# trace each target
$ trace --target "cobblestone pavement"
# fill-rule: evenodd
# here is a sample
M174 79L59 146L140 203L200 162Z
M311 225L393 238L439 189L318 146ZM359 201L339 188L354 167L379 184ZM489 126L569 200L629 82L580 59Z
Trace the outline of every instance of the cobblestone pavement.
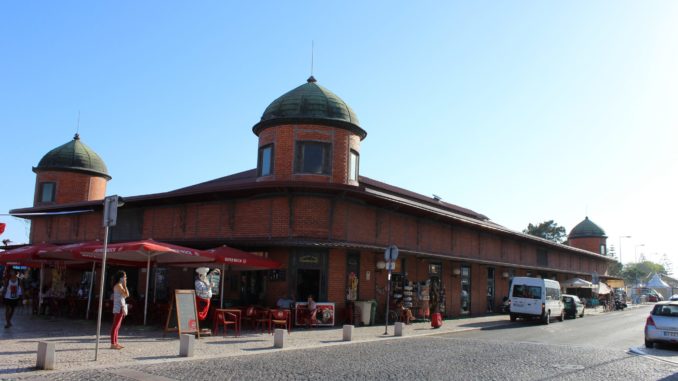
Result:
M96 323L92 321L61 319L50 320L43 317L32 316L20 312L15 317L13 327L0 331L0 378L10 378L27 376L53 378L54 373L101 368L129 368L137 365L164 364L189 360L179 356L179 342L177 333L171 333L164 337L161 329L157 327L132 326L123 322L120 334L120 343L126 347L121 351L109 349L109 336L110 322L103 322L98 361L94 362ZM233 337L232 331L226 336L204 337L196 341L194 356L191 360L206 360L237 356L246 356L272 353L294 349L305 349L352 344L342 341L342 327L311 329L293 329L290 334L285 334L285 345L283 349L273 348L273 334L244 331L240 337ZM433 330L427 322L415 323L405 327L405 337L431 335L471 330L510 323L507 315L492 315L481 317L446 320L441 328ZM388 335L384 335L385 326L355 327L352 342L363 342L402 339L394 336L394 325L388 326ZM35 369L37 346L40 341L54 342L56 347L56 371L39 371ZM587 311L589 316L601 311ZM135 378L120 375L121 379ZM111 379L111 373L104 379Z

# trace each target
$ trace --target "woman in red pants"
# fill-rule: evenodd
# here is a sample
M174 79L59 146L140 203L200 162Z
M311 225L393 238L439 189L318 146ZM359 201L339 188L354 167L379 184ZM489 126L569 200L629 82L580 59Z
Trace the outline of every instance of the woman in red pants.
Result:
M116 349L118 350L124 348L122 345L118 344L118 333L123 319L127 314L127 306L125 300L129 295L126 283L127 278L125 271L117 271L115 278L117 281L113 290L113 311L114 317L111 332L111 349Z

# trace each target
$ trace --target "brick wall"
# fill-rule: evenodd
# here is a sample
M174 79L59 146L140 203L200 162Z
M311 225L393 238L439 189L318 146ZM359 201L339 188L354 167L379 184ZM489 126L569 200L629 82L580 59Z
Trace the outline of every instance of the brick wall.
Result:
M39 171L36 176L36 182L34 196L34 205L44 205L39 203L38 197L40 197L40 184L46 182L55 182L55 200L54 204L58 204L83 201L97 200L105 198L107 181L105 178L77 172L53 171Z
M356 181L348 181L348 167L349 153L351 149L360 153L360 138L356 135L347 130L319 125L306 124L302 125L283 125L267 128L259 134L259 148L273 143L274 149L273 175L258 178L258 181L307 181L358 185ZM330 143L332 147L331 164L331 175L298 174L294 173L294 160L297 141L314 141Z

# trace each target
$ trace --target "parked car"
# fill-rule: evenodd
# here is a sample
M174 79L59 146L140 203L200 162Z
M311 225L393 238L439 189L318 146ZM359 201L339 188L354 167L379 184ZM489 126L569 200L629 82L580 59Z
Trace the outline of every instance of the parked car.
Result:
M645 297L647 302L658 302L664 300L661 294L655 290L651 288L643 287L640 287L632 289L632 299L634 303L638 303L642 302L642 298Z
M649 294L647 297L648 302L659 302L663 301L663 297L659 294Z
M671 301L678 301L678 294L675 294L673 295L668 299Z
M583 317L585 312L585 306L578 296L574 295L566 294L562 294L562 300L564 307L565 312L565 316L569 318Z
M644 332L645 338L645 347L652 348L654 344L659 342L668 343L678 343L678 301L663 301L656 304L652 310L646 321Z

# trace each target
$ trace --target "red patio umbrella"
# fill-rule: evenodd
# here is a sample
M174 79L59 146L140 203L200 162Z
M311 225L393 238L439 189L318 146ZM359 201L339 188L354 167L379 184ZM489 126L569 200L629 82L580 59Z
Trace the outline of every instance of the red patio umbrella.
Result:
M212 256L214 262L222 264L230 265L240 270L257 270L278 269L281 267L281 263L277 261L250 253L226 246L223 246L205 251L208 255Z
M145 263L147 269L146 284L144 314L144 324L146 324L147 313L148 297L150 266L151 262L164 264L181 263L201 263L210 262L211 257L200 250L185 247L151 240L143 240L139 241L124 242L109 244L107 248L107 260L121 264L126 264L139 267ZM96 258L100 260L103 256L103 243L98 243L93 245L85 245L75 250L80 256L88 258Z
M281 263L274 260L270 259L233 248L224 245L220 247L214 248L206 251L206 254L210 255L215 263L220 263L224 268L226 264L231 268L235 267L239 270L245 271L250 270L259 270L278 269L281 267ZM223 280L221 283L221 298L220 303L223 308ZM225 269L221 268L223 272Z
M0 252L0 263L11 264L19 264L32 267L37 265L39 268L39 263L45 260L40 254L43 253L47 250L55 249L57 246L45 243L41 243L37 244L29 245L13 249Z

